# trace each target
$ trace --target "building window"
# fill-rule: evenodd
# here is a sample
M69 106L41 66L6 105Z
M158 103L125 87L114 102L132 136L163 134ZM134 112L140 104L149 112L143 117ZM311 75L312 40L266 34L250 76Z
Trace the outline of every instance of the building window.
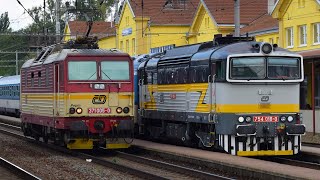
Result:
M137 54L135 52L135 38L133 38L132 41L132 55L133 55Z
M124 49L123 45L123 41L120 41L120 50L123 51Z
M320 44L320 23L315 23L314 26L314 44Z
M209 19L210 21L209 17L206 17L205 20L205 27L208 28L209 28Z
M292 48L294 46L293 41L293 29L291 26L290 28L286 28L286 36L287 44L287 48Z
M129 53L129 40L126 40L126 52Z
M126 19L126 26L129 26L129 16L127 16Z
M307 36L306 25L301 25L303 26L299 26L299 34L300 42L300 46L306 46L307 44Z

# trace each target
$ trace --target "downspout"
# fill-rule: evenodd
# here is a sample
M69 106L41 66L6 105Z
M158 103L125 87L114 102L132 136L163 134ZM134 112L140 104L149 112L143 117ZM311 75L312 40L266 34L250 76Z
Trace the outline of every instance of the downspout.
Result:
M315 125L316 127L315 118L315 77L314 79L315 74L314 70L315 70L314 64L314 60L312 60L312 81L311 79L312 83L312 91L311 89L312 97L312 114L313 118L312 116L313 120L313 136L315 136Z

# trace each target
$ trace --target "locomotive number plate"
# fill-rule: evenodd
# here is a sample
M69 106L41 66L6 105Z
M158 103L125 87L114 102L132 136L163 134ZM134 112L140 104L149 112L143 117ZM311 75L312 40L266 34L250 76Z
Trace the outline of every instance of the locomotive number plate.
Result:
M253 121L256 122L278 122L279 120L277 116L253 116Z
M110 114L111 113L111 109L109 108L88 108L88 114Z

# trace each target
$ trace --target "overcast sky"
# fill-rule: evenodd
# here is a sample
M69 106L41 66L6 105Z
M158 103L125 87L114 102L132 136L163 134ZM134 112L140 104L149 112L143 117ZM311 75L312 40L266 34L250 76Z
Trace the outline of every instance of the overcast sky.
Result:
M33 22L32 18L30 17L18 3L17 0L0 0L0 14L5 13L3 12L8 12L10 23L10 27L15 31L25 27ZM26 9L30 9L35 6L38 6L43 4L43 0L19 0L23 5Z

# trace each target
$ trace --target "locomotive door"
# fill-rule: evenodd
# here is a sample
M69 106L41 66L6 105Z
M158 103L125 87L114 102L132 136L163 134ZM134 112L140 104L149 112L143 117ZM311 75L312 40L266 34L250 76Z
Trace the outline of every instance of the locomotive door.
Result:
M60 86L59 78L60 80L59 75L59 64L55 64L54 67L54 90L53 94L54 98L52 99L54 99L53 104L53 118L54 126L56 129L55 116L56 118L59 114L59 87L60 89L59 84Z
M210 99L210 104L211 104L210 108L210 112L213 113L216 111L216 85L215 81L216 75L216 63L211 63L210 66L210 74L208 79L209 83Z

